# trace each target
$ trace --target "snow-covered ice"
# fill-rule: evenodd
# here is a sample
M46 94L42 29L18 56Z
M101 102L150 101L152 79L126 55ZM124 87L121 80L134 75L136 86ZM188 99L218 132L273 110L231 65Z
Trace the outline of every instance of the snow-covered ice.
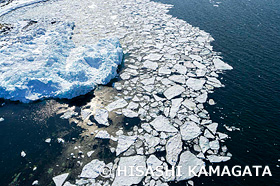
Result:
M186 83L188 87L189 87L195 90L201 90L205 82L205 81L206 80L202 79L189 78Z
M69 174L70 173L66 173L53 177L53 180L56 186L62 186L65 181L67 178Z
M200 128L199 128L197 124L191 121L189 122L187 122L180 127L180 130L182 137L183 140L189 140L193 139L197 137L202 133Z
M180 157L180 161L178 165L179 166L181 166L181 175L177 175L176 180L178 181L187 180L193 177L194 177L194 175L190 173L190 169L194 168L194 172L196 173L199 172L199 171L202 166L205 166L205 163L200 159L199 159L193 154L189 151L186 151L182 153Z
M123 152L124 152L136 141L137 137L138 136L129 136L121 135L120 137L119 135L118 143L116 151L116 154L117 156Z
M102 171L105 166L105 163L104 162L97 159L92 160L90 163L89 163L84 166L81 173L80 177L83 178L90 178L92 179L98 177Z
M232 70L233 68L229 65L224 62L220 59L218 58L217 58L213 59L213 61L214 65L217 70Z
M106 106L106 108L109 112L113 110L125 107L125 106L129 104L125 101L127 100L122 99L118 99L120 100L117 100L113 102Z
M13 39L13 33L11 33L10 39L12 43L0 48L0 66L1 70L0 79L0 97L12 100L18 100L24 102L28 102L44 98L71 98L85 94L94 89L99 84L107 84L110 80L116 76L118 66L122 61L123 54L121 46L117 38L102 39L98 43L81 46L76 47L70 38L72 34L73 23L57 23L50 25L41 22L35 24L33 29L19 32Z
M168 119L168 118L165 117L161 115L162 116L159 116L150 123L157 131L172 132L177 132L178 130L172 125L170 123Z
M37 3L45 1L48 1L46 0L13 0L13 1L8 4L8 5L1 7L0 12L0 16L4 15L10 12L19 8L23 7Z
M107 110L103 109L97 109L95 114L94 118L98 123L102 125L109 126L108 118L109 114Z
M167 141L166 148L166 160L170 165L175 166L178 160L178 157L182 150L182 146L183 144L181 139L181 135L179 134L176 135L172 137Z
M168 99L171 99L181 94L185 91L185 88L179 85L175 85L169 88L164 92L164 96Z
M121 157L119 162L118 169L121 170L127 170L127 172L125 175L124 173L120 171L120 174L116 174L116 176L112 184L112 186L127 186L140 183L141 179L142 180L144 176L145 175L137 176L138 174L135 168L136 167L141 167L141 171L142 169L145 173L146 167L146 157L137 155L138 156L125 157ZM129 167L134 167L133 169L129 169ZM132 175L134 176L129 176Z

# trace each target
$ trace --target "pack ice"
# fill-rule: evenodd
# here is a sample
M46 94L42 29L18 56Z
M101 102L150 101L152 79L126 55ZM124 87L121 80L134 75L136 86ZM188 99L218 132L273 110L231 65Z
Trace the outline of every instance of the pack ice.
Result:
M17 23L11 33L0 36L0 42L2 46L0 46L0 97L16 101L28 102L44 98L71 98L85 94L94 89L99 84L107 84L110 80L116 76L118 65L122 63L123 52L120 44L117 38L102 39L98 43L81 46L76 46L71 39L74 24L59 22L45 23L21 21Z

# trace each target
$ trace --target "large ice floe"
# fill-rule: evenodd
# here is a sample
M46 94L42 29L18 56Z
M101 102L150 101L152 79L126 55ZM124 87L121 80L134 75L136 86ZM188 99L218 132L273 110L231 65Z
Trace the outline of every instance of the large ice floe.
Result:
M71 39L80 46L69 45L69 50L64 51L67 57L66 64L71 64L69 69L78 64L92 68L85 58L79 63L74 63L81 59L79 52L87 49L80 47L87 43L105 38L118 37L126 55L124 66L120 73L120 79L110 90L115 89L108 99L97 97L93 98L87 104L75 109L71 107L59 112L62 118L74 122L88 130L87 137L91 139L90 144L98 141L104 142L103 148L112 153L109 159L103 159L98 154L99 146L95 149L87 149L88 158L81 153L71 153L72 160L83 167L74 185L112 185L125 186L137 184L153 186L168 186L169 182L180 181L188 181L187 185L193 185L190 179L194 178L189 173L189 167L196 167L195 172L209 163L216 163L228 161L232 156L224 144L229 135L217 131L218 124L211 120L209 113L205 108L205 104L215 105L215 101L209 98L215 89L223 86L219 79L219 74L233 68L221 60L219 53L214 52L210 44L213 39L210 34L190 25L184 21L167 14L168 10L172 6L148 0L85 0L79 1L61 0L39 6L23 13L15 13L14 17L23 17L27 18L58 17L62 20L75 21L75 28ZM149 174L138 176L116 175L117 168L123 169L131 167L142 166L144 170L153 170ZM177 172L180 170L175 167L181 166L181 175L175 175L170 174L159 176L153 174L156 166L163 166L165 171L169 167L174 166ZM101 40L101 43L111 43L113 54L119 60L119 43L115 40ZM108 177L101 177L101 170L104 166L113 170ZM126 122L120 123L113 120L123 117ZM134 120L140 120L139 124L128 129L128 126L135 124ZM73 73L74 77L80 80L80 76ZM73 184L67 181L64 186ZM82 85L85 81L77 81ZM26 56L23 61L27 64ZM5 19L12 19L11 15ZM84 67L74 68L78 70ZM85 146L94 146L86 144Z
M21 21L15 25L15 29L10 33L0 38L2 42L7 42L0 49L0 97L12 100L18 100L23 102L27 102L44 98L71 98L85 94L94 89L99 84L107 84L110 80L116 76L118 67L121 63L123 54L121 46L117 38L102 39L97 43L90 43L86 45L76 47L74 43L71 39L74 24L70 23L56 22L52 24L48 24L44 22L34 22L30 27L30 22L26 21Z

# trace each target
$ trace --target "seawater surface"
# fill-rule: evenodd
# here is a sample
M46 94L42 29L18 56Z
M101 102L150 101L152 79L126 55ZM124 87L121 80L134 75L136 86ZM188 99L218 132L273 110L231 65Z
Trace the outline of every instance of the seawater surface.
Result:
M215 40L212 44L215 51L220 52L226 62L235 68L224 75L222 81L225 85L225 88L217 89L214 94L210 95L217 103L215 106L208 106L207 110L211 113L211 118L220 124L219 131L226 131L222 124L239 127L242 131L227 132L232 138L226 142L229 150L233 155L232 159L224 164L229 166L240 165L244 167L246 165L269 165L273 176L259 177L207 177L196 179L196 185L230 185L257 186L266 185L275 186L280 185L280 170L279 166L280 152L280 139L279 135L280 127L279 121L280 117L280 88L279 84L280 76L280 55L279 51L280 41L280 1L274 0L222 0L218 2L206 0L156 0L160 2L175 5L170 11L170 14L204 30L212 35Z

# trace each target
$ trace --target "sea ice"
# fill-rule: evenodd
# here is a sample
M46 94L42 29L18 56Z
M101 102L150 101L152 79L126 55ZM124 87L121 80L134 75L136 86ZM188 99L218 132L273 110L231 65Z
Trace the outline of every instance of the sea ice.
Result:
M213 61L214 65L217 70L232 70L233 68L229 65L225 63L220 59L218 58L217 58L213 59Z
M1 6L0 13L0 17L10 12L19 8L31 5L37 3L42 2L47 0L14 0L12 1L8 4L2 7ZM1 0L0 2L1 4Z
M170 124L169 120L165 117L161 115L162 116L159 116L150 123L150 125L152 125L156 131L172 132L176 132L178 131L174 126Z
M26 154L23 150L21 153L22 158L23 157L27 156L26 155Z
M197 137L202 133L200 128L199 128L197 124L191 121L189 122L187 122L180 127L180 130L182 137L183 140L189 140L193 139Z
M90 163L89 163L84 166L82 170L82 172L80 176L82 178L89 178L93 179L99 176L105 166L105 163L104 162L97 159L92 160Z
M171 100L172 104L170 111L170 118L174 118L176 115L180 107L183 100L183 98L176 98L178 99L173 99Z
M170 165L175 166L178 160L178 157L182 150L182 148L183 144L181 140L181 136L182 135L178 134L172 137L167 141L166 148L166 160Z
M205 81L206 80L202 79L189 78L186 83L188 87L189 87L195 90L201 90L205 82Z
M123 115L129 118L133 118L138 117L138 113L133 111L129 109L123 109L122 111Z
M95 114L94 118L98 123L102 125L109 126L108 119L108 115L109 115L107 110L103 109L97 109Z
M118 99L120 100L117 100L113 102L106 106L106 109L110 112L113 110L125 107L125 106L129 104L125 101L127 100L122 99Z
M24 102L28 102L44 98L66 98L70 99L77 96L85 94L94 89L99 84L107 84L110 80L116 76L118 65L122 63L123 53L118 39L114 38L100 40L98 43L81 46L76 47L74 43L71 39L73 24L58 22L60 23L50 24L38 22L30 29L16 33L10 32L11 44L6 45L0 49L0 67L1 71L0 78L0 97L14 101L18 100Z
M146 161L148 167L152 167L153 170L156 170L157 167L161 165L162 165L163 162L156 157L155 155L152 155L147 159L147 163Z
M207 158L211 163L216 163L223 162L227 161L231 159L231 157L223 156L212 155L208 155Z
M193 154L189 151L186 151L182 153L180 157L180 161L178 165L178 167L181 166L181 175L177 175L176 178L177 181L180 181L189 179L193 177L194 177L194 175L190 173L190 169L193 169L194 167L194 171L195 173L199 172L200 168L203 166L205 166L205 163L200 159L199 159Z
M119 135L118 143L116 151L116 154L117 156L123 152L124 152L136 141L137 137L138 136L129 136L121 135L120 137Z
M158 68L158 64L156 62L146 61L143 63L143 67L150 69L155 70Z
M99 131L96 135L95 138L106 139L110 139L111 138L110 134L106 131L104 130Z
M181 94L185 91L185 88L181 86L177 85L175 85L169 88L163 93L164 95L167 99L171 99Z
M137 185L143 179L144 175L138 176L139 174L136 170L137 167L141 167L141 170L146 171L146 157L144 156L136 155L138 156L125 157L121 157L119 163L117 170L121 170L127 170L127 173L125 174L121 171L120 172L119 174L117 173L115 178L112 184L112 186L128 186L136 184ZM132 169L128 167L133 167Z
M70 173L66 173L53 177L53 180L56 186L62 186L65 181L67 178L69 174Z

